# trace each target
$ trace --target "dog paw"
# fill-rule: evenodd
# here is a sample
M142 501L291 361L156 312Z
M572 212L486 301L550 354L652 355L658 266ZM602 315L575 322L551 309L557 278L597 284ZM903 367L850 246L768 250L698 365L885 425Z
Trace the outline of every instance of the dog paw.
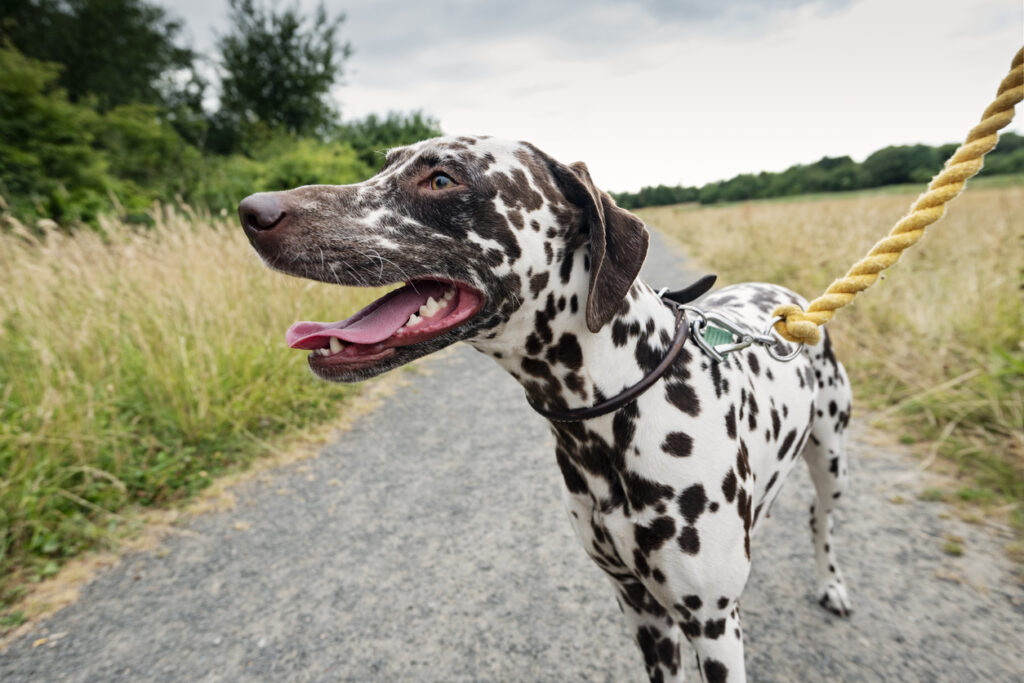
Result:
M840 582L836 580L831 580L819 590L819 603L822 607L836 615L842 617L848 617L852 612L852 605L848 596L844 585Z

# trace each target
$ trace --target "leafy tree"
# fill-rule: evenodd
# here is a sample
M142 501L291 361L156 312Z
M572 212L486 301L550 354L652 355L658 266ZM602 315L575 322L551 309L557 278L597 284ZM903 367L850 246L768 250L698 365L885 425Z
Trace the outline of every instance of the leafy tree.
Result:
M24 219L48 217L58 220L79 220L92 218L105 202L109 181L102 156L93 146L94 137L92 131L99 116L90 110L70 103L65 92L56 85L60 74L60 65L40 62L26 57L12 48L0 46L0 192L9 208Z
M204 99L210 83L194 67L185 72L179 72L179 80L166 89L161 118L171 124L183 139L200 148L205 148L210 129L211 117L204 107Z
M93 125L94 147L102 151L106 160L108 174L112 176L111 189L129 218L145 221L145 213L155 201L171 202L178 197L186 197L198 183L202 159L198 149L185 143L170 124L162 119L156 107L151 105L134 104L117 107L98 118Z
M170 17L161 6L141 0L4 0L4 16L0 32L26 56L63 65L58 81L72 103L91 96L101 112L127 103L166 104L168 90L173 90L172 71L191 68L195 55L191 50L180 46L176 42L183 26L179 20Z
M809 165L795 165L779 173L762 172L756 175L742 174L726 180L709 183L700 188L656 186L642 188L638 193L614 193L615 200L625 208L638 208L694 201L707 204L723 201L738 201L755 198L780 197L812 192L837 192L897 183L924 183L931 179L959 146L955 142L934 147L925 145L891 146L876 151L860 164L847 157L825 157ZM990 175L1014 173L1024 173L1024 136L1011 132L1001 134L999 145L986 158L982 174Z
M340 124L332 137L348 143L358 152L361 160L373 169L379 168L383 161L383 151L392 146L406 145L442 134L438 122L420 111L415 111L408 114L389 112L384 118L372 113L363 119Z
M1024 173L1024 136L1011 132L1001 134L998 146L986 157L981 174L986 175L991 175L1013 173Z
M350 44L338 42L337 32L345 18L343 14L330 19L321 1L309 27L296 4L281 11L267 8L253 0L230 0L231 31L219 39L221 81L220 114L214 125L218 132L216 145L221 149L241 147L251 130L263 139L276 128L297 135L322 135L336 121L338 114L329 97L330 89L342 75L344 62L351 53Z
M862 164L870 186L874 186L914 182L925 182L940 169L944 160L940 158L936 148L924 145L909 145L907 146L889 146L872 153Z

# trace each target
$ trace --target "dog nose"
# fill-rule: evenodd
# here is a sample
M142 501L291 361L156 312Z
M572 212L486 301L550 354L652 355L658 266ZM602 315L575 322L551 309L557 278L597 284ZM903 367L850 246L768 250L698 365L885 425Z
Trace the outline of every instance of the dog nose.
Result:
M272 229L279 224L285 215L285 211L278 199L269 193L257 193L247 197L240 202L238 209L239 216L244 230L250 234L254 234Z

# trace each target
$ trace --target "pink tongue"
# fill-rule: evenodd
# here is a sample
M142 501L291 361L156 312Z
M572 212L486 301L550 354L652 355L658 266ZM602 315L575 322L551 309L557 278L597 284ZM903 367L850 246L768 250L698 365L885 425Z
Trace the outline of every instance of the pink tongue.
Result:
M354 315L344 320L332 323L312 322L297 322L290 327L286 334L286 341L291 348L308 349L323 348L328 337L336 337L349 343L372 344L385 340L392 335L432 296L437 300L444 294L445 286L438 282L417 282L415 289L410 285L400 288L375 301Z

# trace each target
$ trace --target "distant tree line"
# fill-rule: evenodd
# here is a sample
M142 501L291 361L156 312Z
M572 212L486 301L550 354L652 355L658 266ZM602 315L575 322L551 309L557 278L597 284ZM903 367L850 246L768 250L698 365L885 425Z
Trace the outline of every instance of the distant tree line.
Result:
M635 193L612 193L618 204L629 209L689 202L708 204L804 194L856 190L903 183L927 183L939 170L959 145L951 143L937 147L921 145L888 146L873 153L860 163L853 161L849 156L825 157L814 163L794 165L781 172L763 172L756 174L741 174L727 180L708 183L700 187L666 186L645 187ZM1024 172L1024 136L1009 132L1003 134L996 149L987 156L981 175L989 175Z
M127 218L143 221L154 201L183 201L215 210L230 209L249 192L313 183L349 183L368 177L380 165L382 149L441 134L437 121L420 112L379 114L352 121L343 120L330 91L340 80L352 47L340 38L344 15L330 16L321 3L312 16L303 16L297 6L263 5L260 0L229 0L230 29L218 38L215 56L201 55L179 43L183 24L149 0L3 0L0 18L0 208L29 224L44 217L65 225L94 224L100 213L117 211Z

